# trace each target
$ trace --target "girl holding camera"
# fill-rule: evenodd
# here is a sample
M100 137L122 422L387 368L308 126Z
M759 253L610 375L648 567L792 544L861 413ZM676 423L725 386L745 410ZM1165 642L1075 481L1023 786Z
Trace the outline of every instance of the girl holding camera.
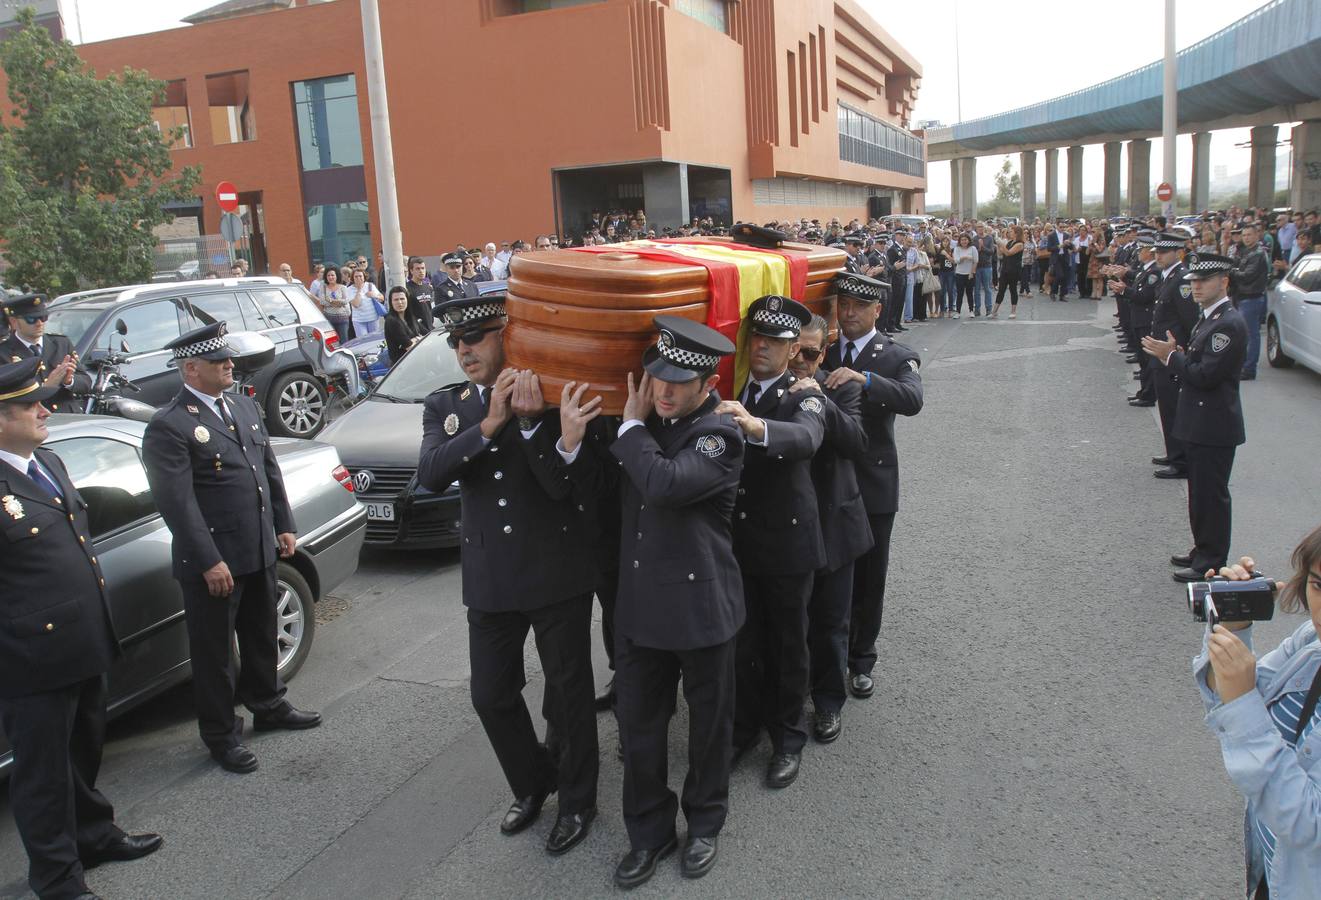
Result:
M1316 897L1321 889L1321 710L1317 695L1321 694L1321 526L1304 538L1292 553L1293 576L1282 586L1277 605L1282 612L1308 611L1310 619L1259 660L1252 653L1250 621L1217 624L1192 665L1209 713L1205 719L1220 742L1228 776L1246 799L1245 834L1248 897L1278 900ZM1237 565L1221 569L1220 574L1232 581L1253 578L1254 561L1245 556Z

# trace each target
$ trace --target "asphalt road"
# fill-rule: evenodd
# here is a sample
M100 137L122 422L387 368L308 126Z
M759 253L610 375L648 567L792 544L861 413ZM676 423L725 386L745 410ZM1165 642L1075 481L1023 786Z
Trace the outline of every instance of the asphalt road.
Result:
M1121 897L1231 897L1241 889L1241 802L1226 778L1188 669L1201 635L1169 574L1168 555L1188 548L1184 483L1153 480L1148 459L1162 450L1156 418L1123 402L1133 383L1110 335L1112 302L1031 299L1016 320L931 321L904 336L922 353L927 408L899 425L903 485L874 697L845 706L843 737L828 748L810 744L798 783L777 793L760 786L767 744L736 770L719 864L704 881L685 883L671 859L638 896ZM295 704L324 711L327 724L313 732L255 737L262 768L252 776L227 775L209 763L197 740L186 686L112 724L101 781L126 828L164 833L167 846L151 858L94 870L88 883L109 898L395 898L610 895L612 867L627 847L619 806L621 779L612 720L601 716L600 816L587 842L556 860L541 849L556 807L527 833L507 839L497 829L510 797L468 700L466 639L456 553L365 554L359 572L326 607L311 658L290 689ZM1269 573L1283 575L1292 544L1316 523L1321 481L1314 450L1321 442L1321 375L1268 369L1263 362L1258 381L1242 386L1250 436L1235 465L1234 554L1252 553ZM0 794L0 898L24 897L25 857ZM683 707L672 728L672 782L683 777ZM1259 629L1259 649L1271 646L1300 620L1289 616ZM528 652L529 704L539 710L541 680L535 653ZM598 645L598 681L607 677Z

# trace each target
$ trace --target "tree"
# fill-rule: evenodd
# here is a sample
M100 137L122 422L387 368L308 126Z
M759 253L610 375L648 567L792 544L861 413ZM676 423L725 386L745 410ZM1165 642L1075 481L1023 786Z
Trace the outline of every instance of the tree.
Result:
M996 192L995 201L1001 201L1007 204L1020 204L1022 194L1021 179L1019 173L1011 171L1011 160L1006 156L1003 161L1000 171L995 176Z
M80 286L148 282L152 272L153 227L173 219L164 205L192 198L200 176L196 167L187 168L171 179L170 143L181 134L160 131L152 117L152 106L163 98L164 84L132 68L103 79L86 67L68 41L55 41L45 28L35 24L31 8L19 12L19 29L0 45L0 66L5 72L11 104L10 125L0 124L0 236L9 265L7 281L50 293L74 290Z

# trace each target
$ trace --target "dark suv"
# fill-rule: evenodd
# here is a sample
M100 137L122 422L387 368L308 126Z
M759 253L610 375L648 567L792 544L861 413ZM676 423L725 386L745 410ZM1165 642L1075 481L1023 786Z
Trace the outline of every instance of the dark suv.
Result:
M142 390L134 398L158 406L168 402L182 387L178 369L167 365L173 355L163 347L181 334L222 319L232 331L255 331L266 335L275 343L276 359L251 380L257 402L265 409L268 429L277 436L313 438L326 424L327 387L314 374L299 347L295 330L300 325L309 325L330 350L338 346L338 335L303 287L276 277L245 277L101 289L59 296L52 304L47 330L68 336L82 358L94 349L112 349L129 354L121 372Z

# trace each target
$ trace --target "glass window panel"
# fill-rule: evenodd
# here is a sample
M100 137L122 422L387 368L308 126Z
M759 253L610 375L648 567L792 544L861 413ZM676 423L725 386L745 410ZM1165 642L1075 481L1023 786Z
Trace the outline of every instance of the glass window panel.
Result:
M272 288L251 291L251 297L273 327L294 325L298 324L298 316L292 303L280 289Z
M727 33L727 10L725 0L673 0L672 8L681 13L698 20L723 33Z
M364 255L371 258L373 252L370 237L368 204L364 202L310 206L306 209L311 256L314 261L326 263L343 261L351 256Z
M348 75L294 83L295 117L297 125L301 162L304 172L336 167L363 165L363 153L354 75Z
M234 294L214 294L189 299L195 321L193 327L200 327L222 321L226 323L230 331L246 330L248 326L245 322L237 298Z
M106 534L155 515L157 511L152 498L145 471L135 447L112 439L96 437L84 437L52 442L49 446L63 461L75 486L88 506L89 526L93 540Z
M119 311L116 318L125 322L127 330L122 339L131 354L145 353L162 350L166 343L180 336L181 332L176 308L180 301L162 300L127 307ZM111 322L103 330L101 339L94 344L98 347L112 346L108 340L118 344L118 336Z

